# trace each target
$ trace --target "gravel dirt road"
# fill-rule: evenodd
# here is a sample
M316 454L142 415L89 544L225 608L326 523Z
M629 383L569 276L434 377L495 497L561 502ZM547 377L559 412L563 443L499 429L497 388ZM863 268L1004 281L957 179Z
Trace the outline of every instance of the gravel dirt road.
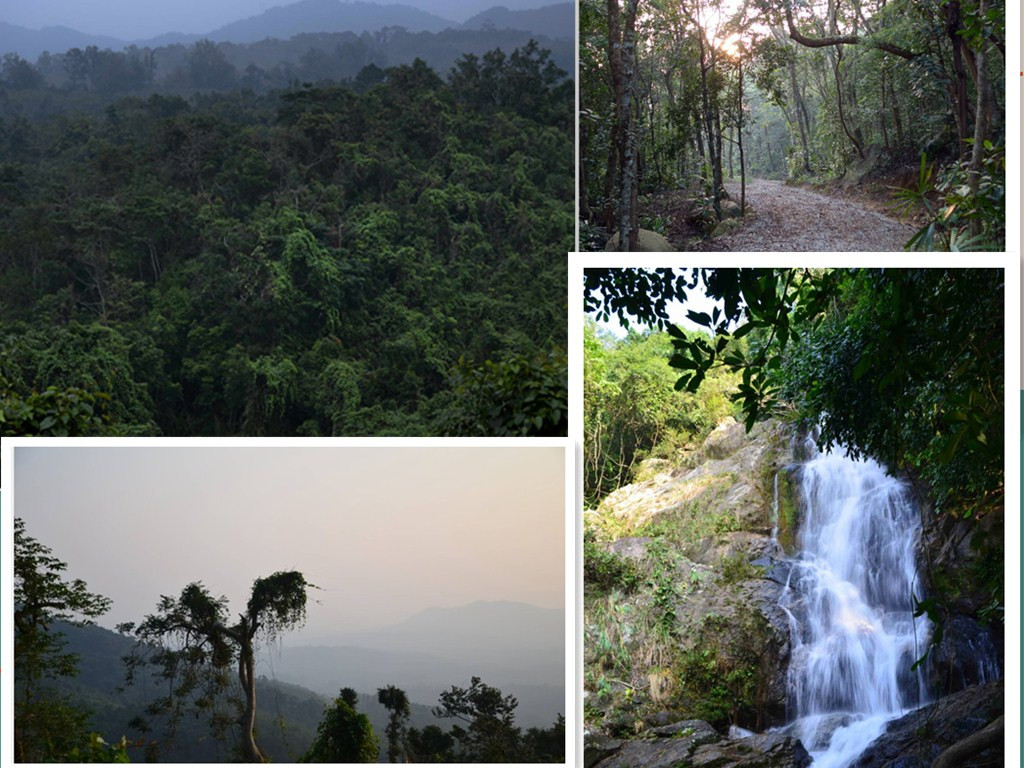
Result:
M832 197L772 180L752 180L747 183L746 196L748 211L740 229L713 239L711 249L729 251L902 251L904 244L916 230L913 226L865 207L855 201ZM738 183L727 183L726 187L735 202L739 202L740 190Z

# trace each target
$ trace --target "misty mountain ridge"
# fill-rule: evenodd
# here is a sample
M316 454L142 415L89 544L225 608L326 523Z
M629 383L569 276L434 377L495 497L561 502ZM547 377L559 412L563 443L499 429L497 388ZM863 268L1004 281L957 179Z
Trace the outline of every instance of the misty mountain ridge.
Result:
M55 621L53 629L64 634L68 651L79 654L78 675L68 678L60 678L44 683L91 711L90 726L111 742L125 736L132 741L141 735L132 721L155 696L166 688L153 674L142 674L136 685L124 688L125 670L122 660L135 644L131 638L98 626L75 626ZM322 692L274 678L272 670L263 665L257 672L257 718L262 748L276 762L294 762L309 748L327 706L339 693L341 686ZM227 746L211 740L204 721L190 717L182 719L177 737L162 758L170 762L216 762L224 759ZM367 714L379 739L384 735L389 715L377 699L376 688L365 688L359 691L358 711ZM447 729L449 723L432 715L431 708L437 704L436 695L422 704L410 699L410 726L420 728L433 723ZM158 731L148 737L160 739L162 734Z
M424 653L381 650L349 646L284 646L270 658L263 657L258 666L260 672L305 688L327 697L334 696L343 686L362 691L373 691L393 684L405 691L411 701L430 707L437 706L440 694L454 686L467 687L472 677L480 677L483 682L517 698L516 723L523 727L548 727L559 713L565 714L564 665L545 665L534 668L504 665L499 661L457 661Z
M532 9L512 10L504 6L495 6L472 17L462 24L463 28L479 29L489 25L497 29L514 29L525 30L537 33L550 33L573 27L575 23L575 5L569 1Z
M277 676L325 694L346 685L362 690L372 690L392 683L406 690L412 700L425 703L436 702L438 694L454 685L466 686L472 676L479 676L484 682L516 696L520 703L517 719L525 726L550 724L558 712L564 713L565 611L509 601L481 601L458 607L432 607L390 626L374 630L340 633L316 644L289 645L286 638L280 654L270 660Z
M48 26L35 30L0 21L0 53L14 52L32 62L45 51L53 54L90 46L118 51L133 45L140 48L154 48L177 44L188 45L204 38L220 43L250 43L270 39L289 39L299 34L333 32L372 32L391 27L401 27L410 32L440 32L447 29L479 29L490 26L496 29L515 29L555 38L574 37L573 7L571 3L544 4L544 0L525 0L491 7L494 0L483 0L479 9L463 23L411 4L383 4L353 0L300 0L295 4L275 6L260 14L235 21L202 34L188 34L171 31L145 39L126 40L115 37L84 33L67 26Z
M393 650L424 651L445 658L460 659L477 656L485 647L488 655L510 652L514 655L565 647L565 610L544 608L516 601L478 601L461 606L428 608L394 624L377 629L338 633L331 643Z
M405 690L415 709L411 724L419 727L437 721L429 715L431 707L438 705L440 693L454 686L467 687L473 676L517 699L516 722L522 728L551 726L558 714L565 714L565 639L563 611L521 603L481 601L458 607L426 609L388 627L367 632L339 633L333 645L290 645L286 634L279 645L261 651L256 671L262 686L275 692L259 704L269 722L286 701L294 735L303 743L314 732L326 702L334 698L342 687L350 687L372 698L378 688L394 685ZM93 710L95 727L118 738L122 733L133 734L128 722L163 686L154 678L146 677L120 694L117 689L125 682L122 660L135 642L129 637L97 626L77 627L61 623L54 628L65 633L70 651L80 654L80 676L59 681L58 687ZM387 713L368 700L360 702L381 734ZM213 759L202 750L175 753L180 760ZM369 647L349 644L354 641L380 643ZM280 760L285 746L274 747Z
M328 635L318 634L317 642L307 644L283 635L279 645L263 649L257 664L257 675L297 685L330 700L344 687L370 693L392 684L405 690L410 700L426 707L436 706L440 693L454 686L467 687L473 675L519 700L515 722L523 727L548 727L559 713L565 714L565 612L512 601L480 601L461 606L428 608L394 624L377 629ZM61 627L74 640L70 649L82 653L81 667L86 688L111 691L123 682L123 668L119 661L133 642L130 638L99 627Z
M457 23L407 5L393 4L378 4L356 0L301 0L292 5L274 7L261 14L238 21L210 32L207 37L215 42L232 42L239 43L254 42L268 38L289 38L301 33L313 31L330 32L350 31L355 33L372 32L388 27L403 27L411 32L437 32L450 27L458 27Z
M32 62L45 51L53 53L62 52L75 48L83 48L94 46L103 49L121 50L129 44L125 41L112 37L87 34L65 26L48 26L38 30L30 29L0 21L0 54L13 52Z

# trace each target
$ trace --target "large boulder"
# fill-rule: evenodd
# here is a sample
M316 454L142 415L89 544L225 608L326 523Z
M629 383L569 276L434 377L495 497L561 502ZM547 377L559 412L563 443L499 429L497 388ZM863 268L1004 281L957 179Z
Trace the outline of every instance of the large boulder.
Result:
M876 144L871 144L866 149L863 156L858 158L851 162L841 180L842 187L847 188L859 185L863 179L877 167L882 158L882 148Z
M723 220L714 225L711 233L712 237L722 238L742 228L743 224L742 220L738 218L724 218Z
M711 745L704 745L696 750L690 764L696 768L808 768L812 762L810 755L798 739L779 735L766 735L760 738L733 740Z
M721 205L722 219L734 219L742 216L743 212L738 202L730 200L722 200Z
M696 455L683 463L673 463L660 458L644 461L636 474L638 481L620 488L608 495L593 514L602 517L615 519L620 526L633 529L666 516L699 515L698 522L717 521L709 527L721 530L748 530L767 535L771 531L774 505L774 475L789 462L788 433L781 424L760 423L748 434L743 426L729 417L712 432Z
M703 444L703 451L705 456L710 459L724 459L734 454L743 447L746 440L746 428L731 417L727 417L708 435Z
M1004 695L1002 681L968 688L946 697L889 723L884 733L864 751L854 764L855 768L930 768L935 760L944 750L988 726L1004 713ZM1000 746L974 756L975 760L971 765L997 766L1003 764L1002 750Z
M584 753L583 762L584 768L590 768L608 757L617 753L622 747L625 742L621 740L612 738L598 732L585 731L584 736Z
M613 753L593 765L599 768L806 768L810 765L810 757L798 739L778 734L763 734L745 738L724 738L705 721L689 720L648 731L640 738L625 742Z
M665 237L655 232L640 228L638 232L636 252L673 252L677 250ZM604 248L607 251L617 251L619 246L619 233L615 232Z

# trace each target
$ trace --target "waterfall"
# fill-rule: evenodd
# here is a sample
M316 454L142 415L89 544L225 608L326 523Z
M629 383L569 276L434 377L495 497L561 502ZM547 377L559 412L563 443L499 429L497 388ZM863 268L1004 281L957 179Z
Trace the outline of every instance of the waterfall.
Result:
M871 460L854 461L838 448L832 453L819 454L801 467L800 475L803 515L798 534L799 554L780 602L791 624L791 658L788 680L790 714L795 720L792 729L814 758L814 768L845 768L883 731L886 723L923 703L924 684L920 674L910 669L926 648L929 629L925 620L913 618L914 598L922 600L915 566L921 524L906 484L888 475L884 467Z

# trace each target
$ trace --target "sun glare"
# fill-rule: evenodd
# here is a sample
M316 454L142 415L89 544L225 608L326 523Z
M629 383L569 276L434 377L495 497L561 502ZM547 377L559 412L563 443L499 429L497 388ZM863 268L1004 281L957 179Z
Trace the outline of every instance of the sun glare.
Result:
M723 40L718 46L720 51L730 58L737 58L740 53L740 43L743 38L739 33L732 33Z
M730 28L729 23L743 9L746 4L743 0L722 0L717 6L710 4L701 9L701 20L706 34L711 44L717 48L728 57L734 58L740 54L740 44L744 39L744 35Z

